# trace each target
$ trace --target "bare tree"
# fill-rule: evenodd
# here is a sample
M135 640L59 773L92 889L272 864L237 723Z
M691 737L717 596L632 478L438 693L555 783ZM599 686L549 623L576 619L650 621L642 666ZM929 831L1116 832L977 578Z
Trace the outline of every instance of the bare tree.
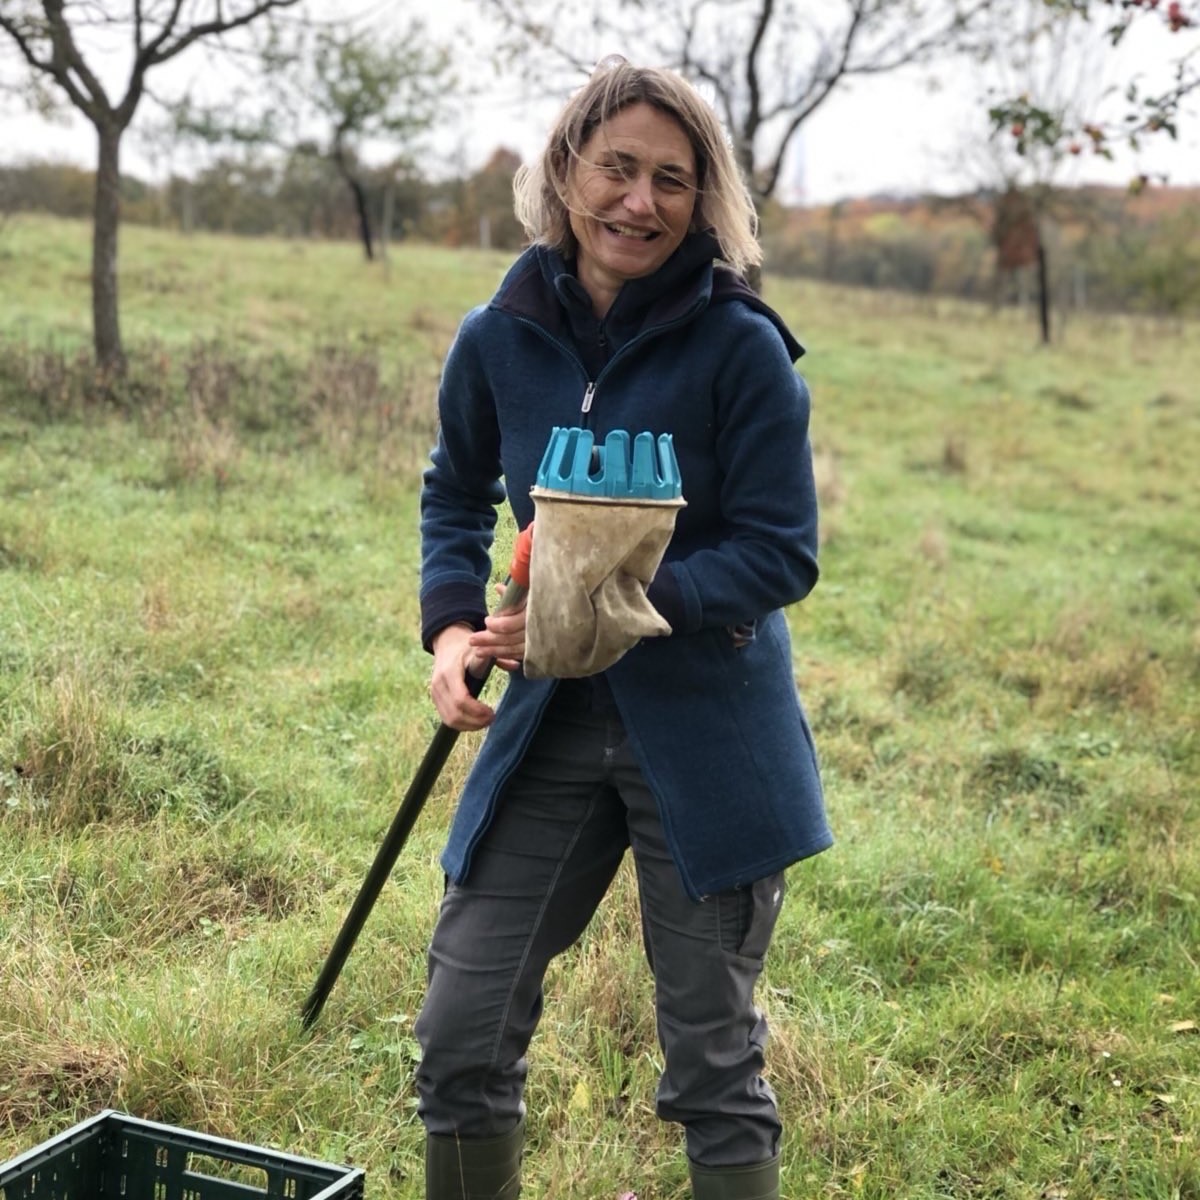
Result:
M148 74L204 39L212 39L255 22L274 11L291 7L299 0L131 0L126 4L109 0L0 0L0 30L11 39L29 71L31 93L45 97L46 88L78 110L96 130L98 149L93 224L92 296L94 349L98 365L119 374L125 366L118 311L118 255L120 159L121 141L146 93ZM115 92L104 83L114 44L123 47L126 64Z
M856 78L879 75L928 60L963 41L989 0L824 0L672 0L656 5L633 0L595 4L587 16L569 24L553 0L479 0L483 9L498 19L506 33L502 44L509 60L561 86L565 73L576 85L605 53L631 46L638 60L673 67L707 90L723 120L755 202L760 208L778 189L793 139L807 121L839 87Z

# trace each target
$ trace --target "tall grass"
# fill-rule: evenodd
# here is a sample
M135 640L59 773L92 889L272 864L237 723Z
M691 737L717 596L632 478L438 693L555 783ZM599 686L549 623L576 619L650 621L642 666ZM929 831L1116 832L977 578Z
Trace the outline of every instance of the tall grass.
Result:
M301 1034L297 1013L434 727L416 629L416 487L433 430L436 370L463 309L487 297L505 263L497 256L394 247L389 273L364 269L352 247L128 233L123 248L129 380L97 380L86 363L86 240L83 226L20 218L0 243L0 399L0 1161L105 1106L365 1168L375 1200L422 1195L412 1029L441 882L436 855L474 743L463 738L313 1034ZM786 1117L785 1196L1044 1200L1200 1198L1200 861L1195 797L1200 771L1200 410L1196 330L1141 320L1075 321L1048 350L1010 313L768 280L768 294L807 344L823 520L822 583L792 614L796 675L816 730L838 845L796 869L759 1000L771 1020L770 1072ZM678 1199L688 1194L678 1134L652 1117L659 1058L630 872L624 869L591 930L551 971L546 1014L531 1055L528 1196Z

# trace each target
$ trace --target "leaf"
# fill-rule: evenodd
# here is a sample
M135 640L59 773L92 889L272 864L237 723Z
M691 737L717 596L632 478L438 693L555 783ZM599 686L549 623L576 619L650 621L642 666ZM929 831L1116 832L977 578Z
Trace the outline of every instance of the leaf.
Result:
M1199 1028L1196 1021L1192 1020L1180 1020L1182 1021L1173 1022L1170 1026L1172 1032L1177 1033L1189 1033L1196 1032Z
M568 1112L573 1116L585 1115L591 1108L591 1098L590 1089L585 1079L580 1079L573 1091L568 1104Z

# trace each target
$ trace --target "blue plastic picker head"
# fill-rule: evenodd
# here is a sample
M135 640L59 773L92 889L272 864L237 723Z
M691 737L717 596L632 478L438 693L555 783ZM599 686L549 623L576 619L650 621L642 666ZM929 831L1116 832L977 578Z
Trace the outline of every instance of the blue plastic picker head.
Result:
M593 431L580 428L554 427L536 477L537 487L584 497L600 497L618 500L672 501L681 498L682 486L671 435L642 432L634 437L631 455L629 432L615 429L607 434L603 447L594 447Z

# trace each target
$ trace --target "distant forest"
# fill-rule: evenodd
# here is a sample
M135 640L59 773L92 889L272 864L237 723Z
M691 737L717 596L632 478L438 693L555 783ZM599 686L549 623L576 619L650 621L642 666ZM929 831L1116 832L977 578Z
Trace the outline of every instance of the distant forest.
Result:
M1035 303L1039 245L1045 257L1050 295L1054 308L1141 312L1179 316L1200 314L1200 190L1159 186L1141 189L1088 187L1027 194L1015 190L948 197L853 199L829 206L780 210L765 214L764 235L771 270L854 285L973 298L1001 304Z
M1139 192L1116 188L1062 189L1029 194L1011 191L952 197L873 197L817 207L789 208L771 204L762 215L768 271L850 285L975 299L995 304L1033 304L1037 292L1037 252L1044 256L1052 305L1059 310L1125 311L1177 316L1200 315L1200 190L1153 185ZM198 172L154 185L127 174L122 180L122 217L127 221L191 231L354 240L360 238L359 217L344 181L324 157L297 152L284 159L221 158ZM511 182L519 161L513 152L499 147L480 170L433 182L414 169L383 172L361 167L377 238L516 250L524 236L512 213ZM32 161L0 167L0 238L5 219L20 210L83 218L92 215L94 173L59 162Z

